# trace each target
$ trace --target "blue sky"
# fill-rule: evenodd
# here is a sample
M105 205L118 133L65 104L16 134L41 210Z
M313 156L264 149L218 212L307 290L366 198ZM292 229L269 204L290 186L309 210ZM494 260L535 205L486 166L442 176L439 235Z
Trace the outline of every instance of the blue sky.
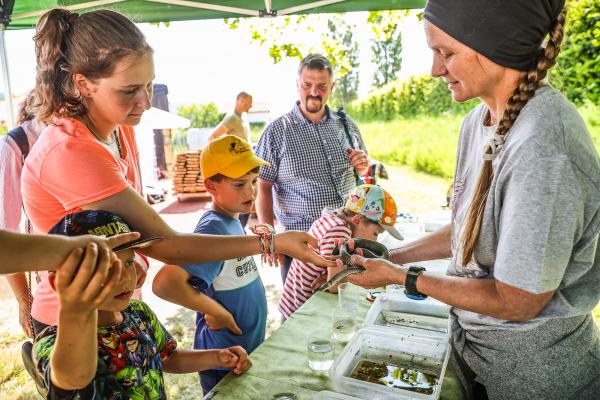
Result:
M139 24L155 52L156 82L167 84L170 92L169 99L173 105L214 102L223 110L229 106L238 92L244 90L254 95L255 101L268 104L274 115L281 114L290 108L296 98L295 80L298 61L294 59L274 64L268 56L267 48L250 42L250 35L243 27L235 31L229 30L222 20L172 22L169 27L144 24ZM33 86L35 77L35 63L33 41L33 30L6 31L6 39L13 94L21 94ZM414 17L403 19L403 55L402 76L428 73L431 62L431 54L426 45L422 24ZM357 34L360 46L361 95L367 95L374 66L370 61L369 40L372 34L365 22L367 13L350 13L345 17L351 22L357 23ZM319 24L314 25L314 32L298 32L291 39L304 43L307 47L318 48L327 16L323 15Z

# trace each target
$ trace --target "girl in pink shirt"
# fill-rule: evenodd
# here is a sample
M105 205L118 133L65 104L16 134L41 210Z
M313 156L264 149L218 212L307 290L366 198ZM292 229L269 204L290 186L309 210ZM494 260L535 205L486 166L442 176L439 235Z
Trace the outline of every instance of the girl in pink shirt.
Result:
M138 124L144 111L150 108L154 75L153 52L141 32L129 19L114 11L100 10L79 14L62 9L54 9L43 15L37 25L35 37L37 72L34 111L37 119L50 125L31 152L23 169L22 190L25 209L36 231L44 232L69 213L85 209L104 210L120 215L144 237L159 236L165 238L142 252L167 264L198 263L236 258L270 250L325 266L333 264L316 254L306 243L316 247L316 240L305 232L287 232L274 237L272 250L260 245L268 238L260 240L252 236L217 236L181 233L173 231L139 194L138 156L132 127ZM47 324L56 324L58 303L45 278L34 298L32 314L35 320Z

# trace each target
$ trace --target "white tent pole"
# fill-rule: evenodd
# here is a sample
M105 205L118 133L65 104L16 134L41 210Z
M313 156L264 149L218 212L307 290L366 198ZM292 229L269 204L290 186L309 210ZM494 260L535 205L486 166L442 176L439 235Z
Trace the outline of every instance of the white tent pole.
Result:
M0 24L0 61L2 69L4 85L4 92L6 107L8 129L12 129L15 125L12 100L12 93L9 70L8 69L8 64L7 53L5 43L5 28L4 24Z
M235 7L223 6L215 4L202 3L198 2L183 0L146 0L149 1L164 4L168 4L186 7L202 9L218 11L226 12L256 17L260 16L259 15L259 11L240 8Z
M348 0L322 0L318 1L284 9L278 10L276 15L280 16L295 13L306 10L342 2L346 1Z
M265 10L267 14L270 14L272 11L272 0L264 0L265 6Z

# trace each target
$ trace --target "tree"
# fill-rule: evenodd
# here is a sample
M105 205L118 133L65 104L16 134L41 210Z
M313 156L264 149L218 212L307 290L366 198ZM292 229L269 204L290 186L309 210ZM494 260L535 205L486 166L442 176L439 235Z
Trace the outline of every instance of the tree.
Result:
M600 0L571 0L567 2L568 9L567 22L565 32L565 40L557 61L558 65L551 71L550 78L552 84L563 91L568 98L575 103L580 104L587 100L600 105Z
M372 30L375 36L371 43L372 55L372 61L376 64L377 68L373 77L373 85L378 87L383 86L393 81L397 78L401 68L402 56L402 42L400 27L398 23L402 15L406 15L407 11L371 11L368 18L368 23L371 24Z
M190 127L195 128L206 128L215 127L223 118L224 114L220 113L217 106L213 103L206 104L193 104L186 106L179 106L177 113L182 116L191 120Z
M335 80L335 88L330 100L332 107L336 108L349 103L358 97L359 77L359 47L354 34L356 26L348 24L341 16L337 15L327 20L328 34L323 36L323 46L325 55L331 60L334 68Z
M359 52L358 44L354 32L357 26L348 24L345 19L345 14L329 14L325 17L314 14L308 15L294 15L271 19L242 19L238 18L224 20L231 30L237 30L243 27L249 31L251 41L268 48L268 52L274 64L280 62L285 58L295 58L300 60L308 53L320 53L328 57L333 66L336 84L336 88L332 94L331 103L333 107L345 104L356 98L359 84L358 58ZM314 41L315 37L310 38L306 36L315 31L315 27L324 26L326 20L327 34L322 34L316 48L310 47L309 42Z
M238 30L242 26L248 30L251 40L262 46L267 46L269 55L275 64L283 60L283 58L293 58L302 59L302 53L306 51L304 44L294 39L294 37L300 37L306 35L306 32L314 32L314 25L320 22L319 15L288 15L284 17L266 19L244 18L231 18L225 19L225 22L231 30Z

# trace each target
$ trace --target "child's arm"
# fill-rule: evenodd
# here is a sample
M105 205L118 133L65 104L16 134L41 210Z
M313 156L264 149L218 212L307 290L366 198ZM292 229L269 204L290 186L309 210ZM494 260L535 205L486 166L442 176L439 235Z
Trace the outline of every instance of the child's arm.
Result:
M122 270L120 261L111 262L110 253L105 249L99 249L95 243L91 243L86 247L85 256L80 248L70 254L67 260L57 272L54 284L60 302L56 342L50 360L51 371L50 376L53 385L64 390L74 390L86 387L96 375L98 353L97 346L97 309L112 293L115 286L119 281Z
M29 235L0 230L0 274L15 273L27 271L46 270L56 270L67 258L72 251L77 248L84 248L89 242L94 242L104 249L113 248L117 246L139 238L139 233L130 233L117 235L110 238L88 235L76 237L70 237L55 235Z
M238 326L231 313L220 304L191 286L188 282L191 276L188 272L181 267L176 265L164 265L154 279L152 288L154 293L159 297L165 300L182 306L195 311L204 313L206 322L209 328L214 330L226 327L233 333L237 335L242 335L242 331Z
M174 373L186 373L202 371L217 368L231 368L235 374L241 374L248 370L252 364L245 350L239 346L234 346L226 349L204 350L188 350L176 349L167 359L163 360L163 367L165 372Z

